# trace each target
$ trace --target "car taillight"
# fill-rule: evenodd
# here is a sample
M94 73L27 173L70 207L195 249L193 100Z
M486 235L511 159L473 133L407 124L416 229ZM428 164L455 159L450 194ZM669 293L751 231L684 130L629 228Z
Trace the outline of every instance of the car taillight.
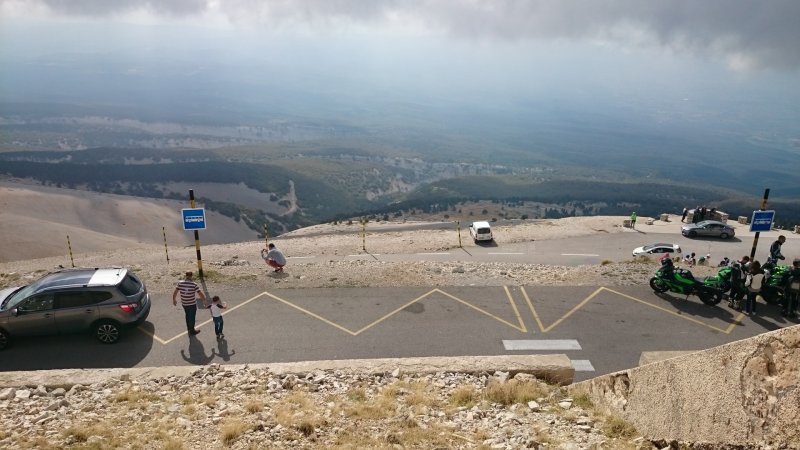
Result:
M131 313L135 311L137 304L133 303L129 304L123 304L119 305L122 310L127 313Z

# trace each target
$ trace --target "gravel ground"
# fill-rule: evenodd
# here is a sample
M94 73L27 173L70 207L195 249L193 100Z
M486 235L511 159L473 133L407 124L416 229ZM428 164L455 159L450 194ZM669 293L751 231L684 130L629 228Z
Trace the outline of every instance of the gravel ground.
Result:
M186 377L172 376L143 381L118 378L91 385L78 384L55 388L0 388L0 447L8 449L113 448L150 449L370 448L387 449L419 448L550 449L650 449L653 444L637 436L635 430L623 421L597 413L587 398L568 398L562 389L541 383L528 374L518 374L511 380L508 373L473 375L441 372L429 375L403 374L398 370L386 375L366 375L339 371L278 375L263 369L233 369L211 364Z
M361 252L360 225L334 225L326 224L303 229L278 237L273 241L291 257L318 255L331 257L327 262L305 262L301 259L292 260L285 274L273 274L260 258L260 251L264 246L264 240L231 244L202 246L204 270L209 288L265 287L278 288L446 286L499 286L523 282L527 285L629 285L646 283L656 268L656 262L645 259L576 266L558 266L538 264L422 261L413 263L360 260L345 260L344 256ZM170 265L166 261L164 246L142 246L110 252L74 254L77 267L129 266L144 279L152 293L168 293L186 270L196 270L195 247L169 248ZM626 232L621 226L623 217L575 217L562 219L526 221L495 227L495 235L505 243L524 242L534 240L561 239L573 236ZM412 223L384 223L368 225L368 251L377 254L402 254L407 253L445 251L458 246L452 230L390 231L385 229ZM0 286L23 284L61 266L70 267L69 256L0 263ZM716 270L711 267L697 267L692 269L696 276L712 275ZM473 244L463 229L464 246Z

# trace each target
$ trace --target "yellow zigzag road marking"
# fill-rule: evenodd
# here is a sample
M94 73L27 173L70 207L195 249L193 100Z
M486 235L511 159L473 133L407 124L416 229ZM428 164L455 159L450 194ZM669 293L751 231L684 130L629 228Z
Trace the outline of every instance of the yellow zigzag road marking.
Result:
M518 320L519 326L509 322L467 302L440 289L436 288L414 299L390 312L358 330L354 331L333 322L317 314L307 310L279 297L265 291L262 295L266 295L285 304L351 335L356 336L384 321L411 305L422 300L435 293L439 293L481 313L524 333L528 331L526 328L516 305L506 286L505 289L506 293Z
M674 311L608 288L604 287L600 287L556 321L549 326L545 327L539 317L524 287L525 286L521 286L521 290L534 318L538 325L542 333L547 333L586 304L603 291L608 291L623 297L657 309L680 318L712 329L729 335L738 323L739 325L746 314L741 313L728 327L724 329L708 324L704 322L678 313Z
M518 308L513 299L508 287L504 286L506 295L517 319L518 324L511 323L487 311L440 289L436 288L412 300L388 313L369 324L356 331L351 330L328 319L269 292L264 292L255 296L240 304L222 313L224 315L228 314L241 307L261 297L267 297L282 303L303 313L351 335L356 336L388 319L409 306L424 299L433 294L438 293L500 322L523 333L527 333L527 329L523 321ZM165 345L188 334L183 332L167 340L163 340L152 333L146 330L139 328L142 332L150 336L158 342ZM197 325L198 329L199 328L212 322L211 318Z
M139 327L138 329L145 334L152 337L155 340L163 345L166 345L175 340L183 336L188 335L186 331L182 332L170 339L164 340L152 333ZM227 309L222 312L222 315L226 315L235 310L251 302L265 294L263 293L255 296L231 308ZM195 326L199 328L205 325L213 322L213 319L208 319Z

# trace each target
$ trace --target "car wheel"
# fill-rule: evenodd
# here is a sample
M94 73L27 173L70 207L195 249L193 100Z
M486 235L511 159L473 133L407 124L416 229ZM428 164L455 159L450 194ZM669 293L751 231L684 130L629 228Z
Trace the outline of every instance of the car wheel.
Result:
M728 239L730 236L726 233L721 233L720 236L721 239Z
M8 333L4 330L0 328L0 350L4 350L9 344L10 342L10 337Z
M107 344L112 344L117 342L120 337L120 327L118 323L110 320L104 320L95 324L93 332L96 339L102 343Z
M688 233L688 237L693 238L697 236L697 232L695 231L691 231Z

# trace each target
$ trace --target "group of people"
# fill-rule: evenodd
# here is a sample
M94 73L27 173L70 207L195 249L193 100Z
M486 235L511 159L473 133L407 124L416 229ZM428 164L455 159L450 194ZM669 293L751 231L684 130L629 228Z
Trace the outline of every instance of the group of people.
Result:
M708 208L705 206L697 206L693 211L692 219L692 223L697 223L706 220L715 220L717 211L716 208ZM686 208L683 208L681 223L685 222L687 216L690 210Z
M770 271L775 268L779 260L785 260L785 256L781 252L782 245L786 239L782 234L770 247L767 262L763 265L757 260L753 260L747 255L736 261L730 262L731 272L731 287L729 297L731 301L728 305L738 310L742 310L749 315L757 314L757 297L766 283ZM783 306L783 316L793 317L797 315L798 292L794 292L800 283L800 258L796 258L781 288L784 289L786 300ZM739 305L742 299L746 300L743 306Z
M193 279L192 271L186 271L183 279L179 281L173 292L172 299L173 305L177 306L178 295L184 312L187 332L190 337L197 334L201 331L195 328L198 305L198 297L202 304L202 308L210 310L217 339L224 339L223 328L224 324L223 315L223 310L227 308L227 304L221 301L220 297L216 295L211 298L211 304L208 303L206 295L200 287ZM270 243L267 249L262 250L261 255L265 262L277 273L283 272L287 261L285 256L274 244Z

